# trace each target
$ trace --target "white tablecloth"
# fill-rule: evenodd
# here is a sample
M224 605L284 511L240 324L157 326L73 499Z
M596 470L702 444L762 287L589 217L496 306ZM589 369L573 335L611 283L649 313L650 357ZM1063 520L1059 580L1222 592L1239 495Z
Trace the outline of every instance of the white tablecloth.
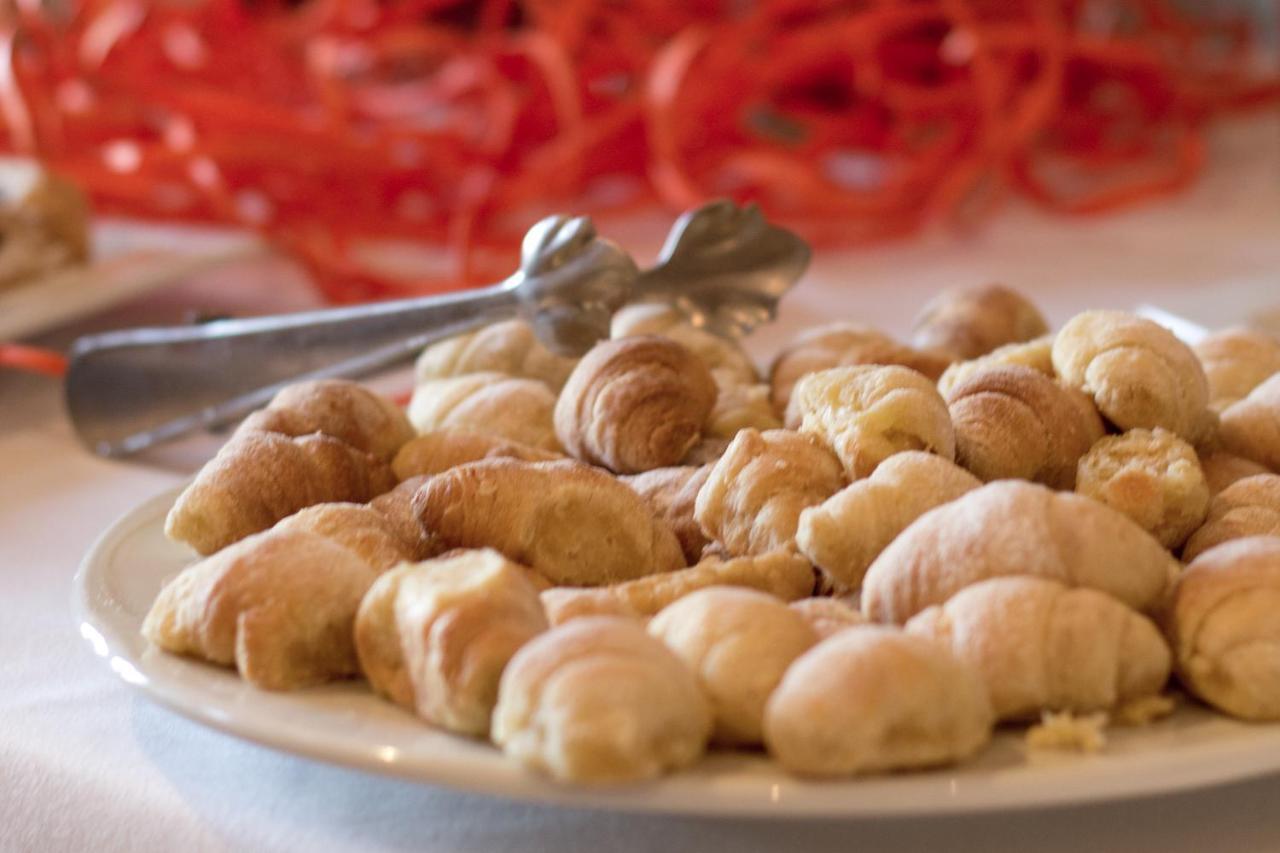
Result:
M209 446L207 442L140 463L103 462L80 450L62 416L57 389L46 379L0 374L0 850L357 850L378 849L580 851L830 850L1081 851L1276 851L1280 846L1280 776L1180 795L1099 806L935 819L795 823L608 814L521 805L370 776L281 754L201 728L132 693L90 654L74 630L68 608L72 575L83 552L112 520L140 501L177 482ZM762 332L753 344L762 356L798 326L838 317L866 320L901 333L921 300L941 286L1002 279L1030 291L1057 323L1086 306L1128 306L1143 301L1194 305L1205 285L1219 289L1205 313L1221 319L1267 287L1280 298L1280 139L1272 123L1218 141L1223 163L1189 195L1173 202L1111 219L1071 222L1013 209L976 238L938 231L915 243L820 258L810 279L789 299L781 324ZM175 316L180 307L255 305L262 291L237 286L254 278L237 272L142 301L93 324L103 326Z

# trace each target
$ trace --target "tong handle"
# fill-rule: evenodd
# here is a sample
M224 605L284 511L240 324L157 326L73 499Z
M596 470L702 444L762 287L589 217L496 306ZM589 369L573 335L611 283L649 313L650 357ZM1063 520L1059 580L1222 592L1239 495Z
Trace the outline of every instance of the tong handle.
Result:
M66 380L67 409L83 441L102 456L124 456L197 428L222 426L264 405L281 388L293 382L322 378L357 378L409 360L430 343L519 313L514 279L492 287L460 293L259 318L223 320L190 327L125 330L81 338L74 344Z

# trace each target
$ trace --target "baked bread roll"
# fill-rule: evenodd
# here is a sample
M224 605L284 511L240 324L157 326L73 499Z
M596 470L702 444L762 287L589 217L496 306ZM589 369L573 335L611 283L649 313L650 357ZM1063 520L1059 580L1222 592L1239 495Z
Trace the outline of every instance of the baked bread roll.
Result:
M1030 341L1006 344L978 358L952 363L938 379L938 388L943 397L948 397L955 386L974 375L995 367L1014 366L1029 368L1050 378L1055 378L1052 356L1053 335L1045 335Z
M817 637L804 618L776 598L758 591L731 587L713 587L689 594L660 611L648 624L648 632L662 641L694 672L704 693L710 699L714 716L713 741L733 745L753 745L761 743L764 705L793 661L817 642Z
M424 560L442 553L445 547L423 526L412 504L417 491L429 478L425 476L416 476L403 481L393 489L375 498L368 503L368 507L383 516L400 540L409 550L409 558L413 560Z
M1220 450L1199 454L1199 462L1211 494L1216 495L1232 484L1242 479L1260 474L1270 473L1268 469L1252 461Z
M1127 517L1094 500L1071 493L1056 493L1042 486L1018 481L999 481L973 491L918 518L876 558L864 578L861 595L863 611L872 621L902 624L928 606L940 604L965 587L993 577L1026 575L1056 580L1067 585L1095 588L1144 613L1156 612L1180 566L1158 542Z
M740 432L712 468L695 501L695 517L708 537L721 543L731 555L758 555L781 549L792 549L801 511L823 501L844 485L840 464L833 454L811 437L784 430L761 432L748 429Z
M809 597L790 602L789 607L803 618L821 641L842 631L869 624L856 607L842 599L833 597Z
M601 585L681 568L686 565L679 543L670 528L654 517L645 503L634 491L605 472L572 461L529 463L508 459L494 459L455 467L431 478L416 494L413 504L424 526L448 547L491 548L535 570L557 585Z
M386 463L331 436L316 434L292 438L273 432L244 432L236 435L199 471L191 484L182 492L166 517L165 532L170 539L186 543L205 556L270 526L301 509L318 503L351 501L365 502L395 486L394 476Z
M641 474L619 478L641 496L656 517L666 522L676 535L688 564L696 563L710 541L703 532L694 515L696 496L710 473L710 466L679 466L655 469Z
M1202 365L1208 382L1211 406L1220 411L1227 406L1245 397L1256 387L1273 375L1280 373L1280 340L1264 332L1243 328L1230 328L1207 336L1193 348Z
M560 451L560 444L556 437L553 419L556 397L546 384L537 380L513 377L494 372L485 372L425 381L415 386L408 410L408 418L419 433L447 430L486 434L547 451Z
M487 736L503 668L522 645L549 627L528 571L490 550L464 551L421 563L405 564L383 575L365 594L356 618L354 638L361 667L375 692L414 712L435 726L468 735Z
M1267 536L1238 539L1218 546L1195 558L1178 579L1166 624L1180 681L1196 696L1223 712L1245 720L1265 721L1280 720L1280 621L1276 616L1280 609L1280 537Z
M325 379L302 382L286 386L278 392L265 409L252 413L238 428L237 433L263 431L298 437L319 432L339 440L388 462L400 447L414 435L413 428L400 408L390 400L352 381L336 379Z
M560 453L519 443L499 436L451 429L428 432L411 439L400 448L392 462L392 469L398 479L403 481L418 476L436 474L461 464L493 458L512 458L530 462L551 461L564 458Z
M703 430L705 436L715 439L730 440L742 429L750 428L762 431L781 428L784 423L775 411L771 402L769 385L760 384L738 384L728 386L720 385L717 398Z
M1193 533L1183 549L1182 557L1184 561L1192 561L1202 553L1224 542L1252 536L1267 535L1280 536L1280 475L1263 474L1242 479L1234 483L1212 498L1204 523Z
M1044 710L1082 712L1114 709L1128 703L1158 694L1168 680L1171 663L1169 651L1156 625L1105 594L1086 588L1071 588L1052 580L1030 577L1002 577L984 581L962 589L943 604L927 608L907 622L906 630L940 643L980 673L988 689L996 716L1002 720L1034 719Z
M786 413L795 383L808 374L836 367L866 364L899 365L915 370L935 381L954 359L948 355L936 352L918 350L900 343L872 328L857 324L836 323L812 328L800 333L776 357L770 369L770 381L772 400L777 413Z
M955 453L955 436L947 406L931 381L921 374L904 367L867 365L835 368L807 375L797 384L788 413L788 422L798 422L802 432L818 437L833 450L851 480L869 476L877 465L894 454L909 450L925 450L951 460Z
M739 587L757 590L783 601L791 601L811 594L814 587L813 571L808 561L797 555L780 550L768 554L728 559L708 556L692 567L601 587L588 588L556 587L542 592L542 601L550 622L555 626L586 615L623 615L641 619L650 617L689 594L713 586Z
M414 559L417 542L405 540L392 522L381 513L367 505L343 502L318 504L301 510L277 523L273 530L309 532L324 537L354 552L373 568L382 571L404 561Z
M576 620L537 636L518 651L503 672L492 727L492 739L506 755L562 781L595 784L645 780L693 763L703 754L712 726L712 713L691 672L671 651L632 620L598 617Z
M1107 505L1129 517L1169 549L1177 549L1204 520L1209 507L1210 492L1194 449L1169 431L1157 428L1153 430L1136 429L1100 440L1080 459L1076 491Z
M973 475L941 457L920 451L909 451L887 458L868 479L857 480L819 505L803 510L795 539L799 550L840 587L855 590L859 588L867 569L878 554L917 518L929 510L953 500L983 484Z
M643 336L599 343L580 361L560 395L555 408L555 429L562 445L576 458L621 473L635 473L678 464L699 438L717 397L716 383L702 361L678 343L663 337Z
M1069 489L1075 484L1077 462L1106 432L1092 401L1076 389L1067 388L1031 368L1004 365L978 373L954 386L946 400L955 432L956 460L983 481L1002 479L1024 479L1042 482L1054 488Z
M957 288L944 291L928 302L914 321L912 342L916 347L946 352L958 359L973 359L988 353L1004 344L1029 341L1049 332L1045 319L1032 303L1016 291L996 283L975 288Z
M718 386L723 390L734 385L752 385L759 382L759 375L752 361L738 343L691 325L686 316L668 303L651 303L629 304L613 314L610 337L616 339L647 335L661 336L677 342L698 357L716 377Z
M142 633L155 646L172 653L192 656L223 666L236 666L241 676L259 688L273 690L288 690L355 675L359 672L351 634L359 601L380 573L352 551L324 537L300 530L272 530L243 539L192 565L164 586L143 622Z
M931 641L888 628L869 626L841 632L813 647L791 665L765 707L764 736L769 753L788 771L802 775L825 777L934 766L958 762L975 754L991 740L994 717L984 684L974 670Z
M523 320L514 319L497 323L432 344L420 354L415 366L416 381L420 383L474 373L496 372L509 376L539 380L557 392L563 385L577 360L556 355L539 342L531 326Z
M1100 413L1121 430L1162 427L1195 444L1208 425L1208 385L1199 362L1191 350L1166 329L1153 322L1123 311L1087 311L1071 319L1056 336L1051 354L1057 375L1067 384L1091 395Z
M1249 395L1227 407L1221 414L1220 436L1222 445L1227 451L1262 465L1273 471L1280 471L1280 374L1276 374L1256 387Z

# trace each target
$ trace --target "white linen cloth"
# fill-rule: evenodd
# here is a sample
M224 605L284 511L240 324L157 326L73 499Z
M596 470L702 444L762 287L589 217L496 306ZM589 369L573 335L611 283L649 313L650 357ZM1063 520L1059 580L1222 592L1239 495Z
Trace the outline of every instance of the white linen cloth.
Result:
M58 388L46 379L0 372L0 851L240 850L641 851L769 850L1038 851L1274 851L1280 848L1280 776L1201 791L1104 805L944 818L825 822L758 821L626 815L525 805L382 778L278 753L198 726L133 693L90 654L68 614L72 574L95 537L123 512L177 482L212 445L176 451L146 464L102 461L80 449L62 415ZM1242 310L1238 300L1269 287L1280 304L1280 142L1275 121L1219 138L1220 165L1187 197L1121 216L1076 222L1013 208L974 238L937 232L915 242L820 258L811 277L787 301L781 324L762 331L751 344L762 357L798 327L837 318L862 320L902 334L918 305L940 287L999 279L1027 290L1058 324L1079 309L1150 302L1193 306L1201 287L1214 286L1212 317ZM152 320L184 302L255 305L261 290L224 288L198 283L118 311L111 324Z

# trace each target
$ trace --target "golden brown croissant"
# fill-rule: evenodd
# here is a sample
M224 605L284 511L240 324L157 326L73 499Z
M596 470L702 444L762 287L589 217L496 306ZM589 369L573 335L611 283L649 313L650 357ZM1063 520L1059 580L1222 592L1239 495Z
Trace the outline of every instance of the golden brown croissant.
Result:
M416 476L433 475L465 463L491 458L513 458L531 462L553 461L564 457L560 453L527 445L498 436L452 429L443 429L425 433L410 440L399 450L392 461L392 469L398 479L406 480Z
M165 530L167 537L188 544L201 554L210 554L253 533L259 532L301 509L319 503L349 501L364 502L392 488L396 482L387 464L334 438L317 433L293 439L274 432L247 432L235 436L205 465L178 498L167 516Z
M405 564L383 575L365 594L355 622L354 637L361 666L374 691L415 712L430 723L455 732L482 736L487 734L502 672L515 651L548 626L529 572L493 551L465 551L421 563Z
M751 385L759 382L759 375L750 358L736 342L692 326L684 315L668 303L635 303L624 307L614 314L611 323L611 338L616 339L645 335L658 335L676 341L702 360L717 379L717 384L722 390L733 385Z
M775 358L770 371L772 401L777 412L786 413L795 384L808 374L835 367L865 364L898 365L911 368L935 381L954 359L948 355L931 351L918 350L900 343L878 331L858 324L837 323L808 329L800 334Z
M1158 428L1153 431L1138 429L1099 440L1079 462L1077 491L1122 512L1150 533L1167 548L1177 549L1204 520L1210 501L1210 492L1194 450L1190 445L1168 431Z
M1262 474L1242 479L1232 484L1212 498L1203 524L1193 533L1183 549L1182 557L1184 561L1192 561L1202 553L1224 542L1249 536L1266 535L1280 536L1280 475Z
M640 336L598 343L578 364L557 400L554 417L556 434L567 451L578 459L621 473L634 473L678 464L699 437L716 400L717 388L708 368L692 353L674 341L659 336Z
M1005 344L1028 341L1048 333L1047 323L1037 308L1018 292L997 283L980 287L951 289L940 293L926 305L914 321L912 343L917 347L949 353L959 359L975 359Z
M765 707L764 735L769 754L791 773L824 777L932 766L957 762L979 752L991 739L994 717L986 689L978 673L932 641L889 628L868 626L842 632L814 646L791 665Z
M919 516L982 485L978 479L953 463L933 454L910 450L891 457L881 464L870 477L854 482L819 505L803 510L795 539L800 551L840 587L857 590L874 558Z
M338 439L357 449L389 461L400 447L415 434L404 412L390 400L354 382L334 378L296 383L280 390L266 408L251 414L240 426L236 433L266 431L296 437L318 432Z
M324 537L299 530L272 530L246 538L188 567L162 589L145 620L141 631L151 643L168 652L194 656L220 665L236 667L245 679L263 689L286 690L358 674L359 670L351 631L360 600L380 573L352 551Z
M1232 404L1221 413L1220 435L1223 447L1230 452L1265 466L1272 471L1280 471L1280 374L1276 374L1256 387L1243 399Z
M762 384L739 384L729 386L721 385L715 404L704 427L704 435L709 438L723 440L726 444L742 429L751 428L761 431L780 428L784 425L771 404L769 386Z
M752 745L761 743L765 703L792 662L816 643L818 638L803 617L776 598L755 590L718 586L697 591L664 608L648 624L648 632L664 642L697 676L699 685L711 701L714 717L713 739L721 744Z
M835 368L808 375L797 384L788 413L788 423L798 423L801 431L818 437L835 452L851 480L867 476L884 460L897 453L909 450L924 450L952 460L955 453L955 435L947 406L933 384L923 375L904 367L865 365Z
M416 385L408 409L408 418L420 434L444 429L486 434L545 450L556 451L560 449L553 423L556 396L545 384L537 380L513 377L488 371L428 381Z
M374 568L381 571L415 557L417 543L405 541L396 527L385 515L365 504L340 502L319 504L304 509L278 522L272 529L280 531L300 531L322 536L352 551Z
M1077 462L1106 431L1092 401L1078 390L1065 387L1032 369L1005 365L984 370L955 385L948 396L948 406L956 436L956 460L985 482L1000 479L1024 479L1042 482L1055 488L1070 489L1075 483Z
M710 473L710 466L684 466L655 469L641 474L619 478L643 498L655 516L666 522L677 536L687 561L691 564L696 563L709 541L694 516L695 503L698 493Z
M688 594L713 586L728 586L755 589L787 602L810 595L814 586L813 570L808 561L797 555L781 551L767 554L729 559L707 557L691 567L601 587L589 588L557 587L542 592L543 603L551 623L557 625L574 618L590 615L625 615L646 619Z
M1216 495L1232 484L1242 479L1260 474L1270 473L1268 469L1252 461L1221 450L1214 450L1206 453L1201 452L1198 458L1211 494Z
M495 372L514 377L539 380L558 392L572 370L576 360L554 354L540 343L529 324L519 319L499 322L434 344L421 353L415 367L416 381L422 382L474 373Z
M368 506L383 516L402 543L408 548L411 560L424 560L442 553L445 548L423 525L412 503L417 491L430 478L424 475L405 479L393 489L369 501Z
M1125 516L1096 501L1073 493L1056 493L1040 485L1017 481L996 481L921 516L878 556L867 572L862 585L862 612L875 621L901 624L930 605L940 604L965 587L992 577L1026 575L1052 579L1071 586L1090 587L1109 594L1136 610L1152 614L1161 604L1179 565L1155 539Z
M1280 610L1280 536L1257 536L1227 542L1203 553L1190 563L1178 579L1165 625L1172 646L1178 679L1196 696L1223 712L1245 720L1280 721L1280 623L1275 616Z
M961 382L976 374L994 367L1007 366L1017 366L1032 369L1052 379L1055 375L1051 354L1053 342L1053 335L1045 335L1030 341L1006 344L978 358L953 363L946 369L938 380L938 388L943 397L949 397L952 389Z
M1107 595L1088 588L1072 588L1046 578L1004 577L984 581L961 590L944 603L923 610L909 621L905 630L939 642L982 674L999 720L1037 718L1042 710L1083 712L1107 710L1159 693L1169 678L1171 662L1169 651L1156 625Z
M1168 330L1144 318L1118 311L1098 310L1081 313L1068 322L1055 338L1052 354L1055 371L1064 382L1091 395L1100 413L1121 430L1162 427L1194 443L1209 426L1207 381L1196 355Z
M792 549L801 511L824 500L843 486L844 482L839 462L831 452L810 437L784 430L761 432L747 428L740 432L713 467L696 499L695 516L706 535L720 543L733 555L763 554L780 549Z
M1219 410L1245 397L1256 387L1271 376L1280 372L1280 340L1264 332L1243 328L1231 328L1209 335L1193 348L1203 367L1209 387L1211 405Z
M566 782L603 783L644 780L693 763L703 754L712 726L712 712L691 671L668 649L633 620L597 617L576 620L537 636L518 651L502 675L492 728L492 740L511 758Z
M869 624L866 619L857 608L842 598L825 597L809 597L793 601L788 605L805 620L820 640L824 640L842 631Z
M589 586L611 583L685 567L680 545L670 527L653 516L645 502L633 490L602 470L574 462L529 463L508 459L495 459L458 466L431 478L418 492L413 503L425 527L449 547L493 548L513 560L534 569L556 584Z

